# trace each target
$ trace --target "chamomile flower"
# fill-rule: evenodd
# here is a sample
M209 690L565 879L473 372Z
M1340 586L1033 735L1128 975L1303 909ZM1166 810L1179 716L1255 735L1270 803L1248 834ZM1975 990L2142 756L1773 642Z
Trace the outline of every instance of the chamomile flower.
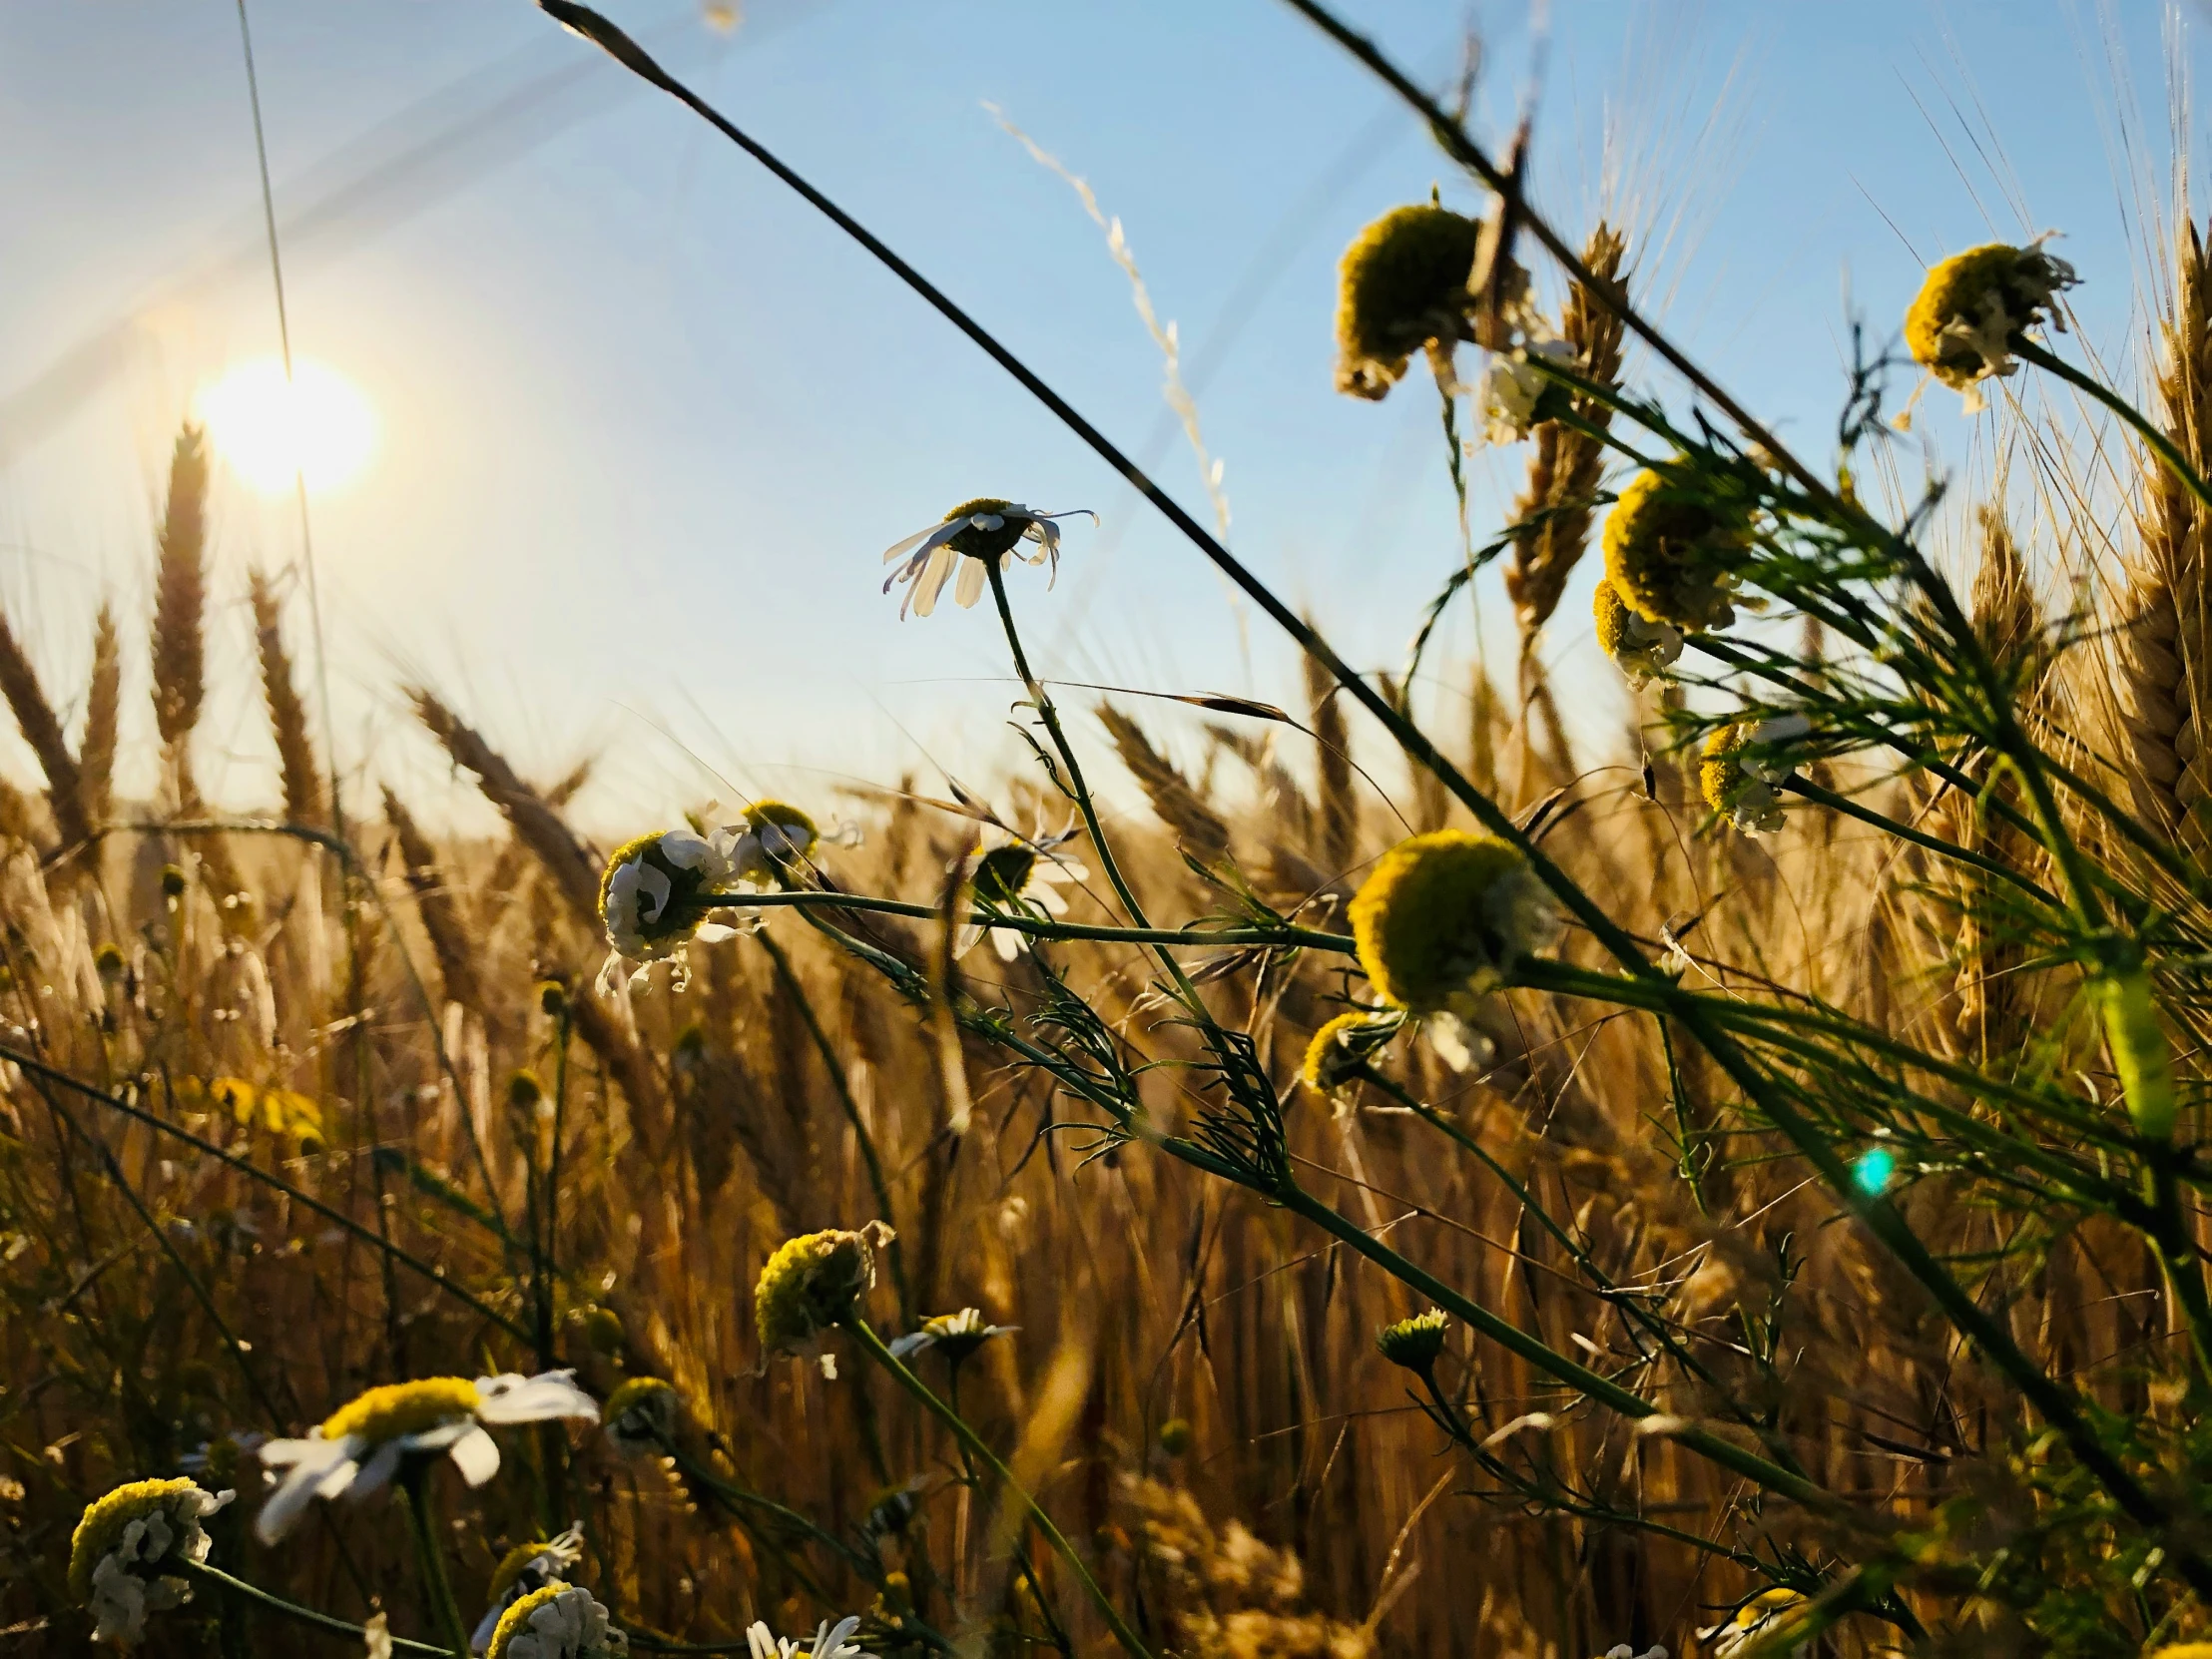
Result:
M526 1542L509 1551L493 1571L487 1590L490 1606L471 1637L471 1653L487 1653L503 1615L516 1603L561 1579L566 1570L580 1561L584 1552L580 1522L552 1538Z
M1723 1659L1770 1632L1780 1623L1806 1604L1807 1599L1801 1592L1785 1587L1776 1587L1761 1593L1742 1605L1730 1621L1698 1630L1700 1642L1711 1642L1716 1659ZM1790 1650L1793 1659L1804 1659L1811 1643L1799 1643Z
M679 1396L671 1383L659 1378L641 1377L624 1382L609 1395L604 1408L605 1431L610 1442L625 1456L647 1455L658 1452L677 1427L680 1411Z
M165 1569L183 1562L198 1563L207 1559L212 1543L201 1522L233 1499L233 1490L210 1492L189 1478L139 1480L115 1488L86 1508L73 1535L69 1571L71 1594L95 1615L94 1640L132 1646L143 1639L147 1613L175 1608L191 1598L188 1580Z
M1472 1014L1480 996L1498 986L1522 958L1547 945L1557 925L1547 894L1520 853L1503 840L1459 830L1439 830L1402 840L1380 860L1349 906L1359 958L1382 1000L1413 1015Z
M1527 438L1537 422L1539 404L1545 392L1557 383L1538 366L1541 361L1570 366L1576 357L1575 348L1564 339L1534 337L1518 348L1492 353L1473 393L1476 413L1483 422L1483 441L1493 445L1509 444Z
M1382 1327L1376 1338L1378 1351L1389 1363L1419 1374L1425 1374L1441 1354L1449 1326L1448 1317L1437 1309Z
M1401 1027L1402 1015L1388 1009L1362 1009L1333 1017L1317 1031L1304 1056L1300 1074L1308 1087L1333 1100L1366 1075L1373 1055L1389 1041Z
M814 819L800 808L778 800L763 800L746 809L743 830L733 829L728 850L736 880L766 890L776 890L803 883L807 865L823 836Z
M997 563L1026 540L1035 544L1036 552L1026 555L1032 565L1049 560L1056 579L1061 531L1056 519L1088 515L1096 525L1097 513L1084 509L1045 513L1001 498L974 498L951 509L938 524L903 538L885 551L884 562L904 560L884 581L883 592L898 582L908 585L899 615L929 616L955 563L964 558L954 596L961 607L973 607L984 589L988 566Z
M1066 914L1069 905L1061 886L1080 884L1090 873L1085 865L1056 851L1076 834L1073 827L1057 834L1024 837L993 826L987 832L984 849L972 859L969 890L978 910L1023 915L1038 919ZM1028 936L1019 930L967 921L955 932L954 953L964 956L988 931L994 951L1007 963L1016 960Z
M871 1222L860 1231L827 1230L794 1238L779 1248L765 1265L756 1288L756 1325L765 1354L820 1360L825 1378L835 1379L834 1359L823 1348L825 1337L855 1308L855 1304L874 1283L873 1247L891 1240L893 1230L879 1222Z
M1659 675L1680 657L1685 637L1672 623L1648 621L1626 605L1609 577L1600 577L1594 594L1593 616L1597 641L1634 684L1641 684Z
M2010 352L2013 337L2046 320L2063 330L2055 305L2056 294L2079 280L2070 265L2042 251L2040 237L2024 248L1991 243L1944 260L1932 268L1906 318L1905 334L1910 353L1939 381L1962 394L1966 413L1978 413L1985 405L1979 383L1988 377L2010 376L2018 367Z
M1625 606L1647 623L1671 625L1685 634L1727 627L1734 621L1733 598L1737 570L1747 555L1751 540L1748 516L1720 494L1721 480L1695 481L1677 470L1646 469L1621 489L1604 527L1605 574Z
M1804 716L1791 715L1758 722L1740 722L1713 732L1704 744L1699 771L1701 792L1709 807L1747 833L1769 832L1782 829L1785 819L1777 786L1794 771L1787 748L1811 729Z
M502 1615L489 1642L486 1659L616 1659L629 1653L628 1636L612 1627L608 1610L584 1589L555 1580L513 1602Z
M851 1640L861 1624L857 1617L847 1616L832 1626L824 1620L810 1643L776 1637L764 1621L756 1621L747 1631L750 1659L874 1659Z
M956 1367L992 1339L1011 1335L1018 1327L1001 1327L987 1322L979 1310L967 1307L954 1314L936 1316L926 1320L918 1331L899 1337L889 1345L892 1355L901 1360L932 1348L941 1353Z
M305 1438L271 1440L258 1453L276 1488L257 1518L256 1533L265 1544L276 1542L292 1527L313 1497L363 1499L389 1483L409 1460L449 1455L469 1486L482 1486L498 1469L501 1455L486 1427L569 1418L599 1421L599 1404L574 1382L574 1372L563 1370L526 1378L511 1374L479 1379L437 1378L373 1387L331 1415Z
M1447 357L1455 342L1471 337L1470 314L1474 301L1468 289L1480 228L1476 221L1432 204L1394 208L1365 228L1344 252L1339 272L1337 390L1370 400L1380 400L1403 376L1413 351L1431 346Z
M692 938L711 943L735 936L736 929L707 919L718 906L709 900L736 879L732 832L719 830L710 837L684 828L640 835L617 849L602 872L599 909L612 952L601 981L610 983L624 961L640 964L631 981L636 985L652 960L681 956Z

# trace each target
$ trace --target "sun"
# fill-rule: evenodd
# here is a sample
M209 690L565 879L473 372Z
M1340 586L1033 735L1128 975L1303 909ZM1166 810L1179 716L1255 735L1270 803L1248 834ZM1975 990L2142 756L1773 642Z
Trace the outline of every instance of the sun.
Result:
M296 359L288 384L281 360L271 356L236 364L198 395L197 410L225 462L253 488L272 495L290 493L301 479L308 491L323 491L345 483L360 472L373 454L377 433L376 414L358 388L339 372L313 360Z

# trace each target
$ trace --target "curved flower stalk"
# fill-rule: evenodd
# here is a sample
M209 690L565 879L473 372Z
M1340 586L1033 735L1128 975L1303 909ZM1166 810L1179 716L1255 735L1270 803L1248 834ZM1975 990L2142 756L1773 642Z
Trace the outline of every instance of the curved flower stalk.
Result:
M1057 519L1085 515L1097 524L1097 514L1089 509L1043 512L999 498L975 498L953 507L938 524L903 538L884 551L883 562L904 561L882 584L885 594L895 582L908 587L899 613L928 617L956 563L961 567L954 598L962 608L972 608L981 596L987 573L1025 541L1034 544L1036 551L1026 556L1031 564L1050 563L1052 579L1056 579L1061 532Z
M72 1594L95 1618L94 1640L128 1646L144 1640L147 1613L176 1608L191 1599L191 1586L175 1569L206 1561L212 1542L201 1522L233 1500L235 1491L210 1492L189 1478L139 1480L117 1487L86 1508L72 1538L68 1577Z
M256 1518L256 1534L267 1545L286 1535L313 1499L364 1498L383 1488L411 1464L419 1467L441 1456L450 1458L468 1485L481 1486L499 1470L500 1453L487 1428L568 1418L599 1421L599 1404L574 1382L574 1372L563 1370L528 1378L510 1374L477 1379L439 1378L374 1387L335 1412L305 1438L273 1440L261 1447L260 1458L276 1487Z

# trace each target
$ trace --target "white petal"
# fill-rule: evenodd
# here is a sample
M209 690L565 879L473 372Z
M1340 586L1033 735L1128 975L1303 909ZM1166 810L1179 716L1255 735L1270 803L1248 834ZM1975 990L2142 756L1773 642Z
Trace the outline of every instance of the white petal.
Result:
M625 867L635 872L634 885L639 895L638 914L642 922L656 922L663 916L673 891L672 881L665 873L646 865L640 864ZM624 871L618 871L616 879L620 880Z
M887 563L904 554L912 554L910 562L917 564L925 554L949 541L968 527L968 522L963 519L940 523L906 538L886 551L882 562Z
M950 572L952 565L959 556L940 545L931 553L928 563L916 580L908 599L916 616L927 617L933 610L937 596Z
M301 1462L295 1465L263 1505L256 1521L256 1534L264 1544L275 1544L286 1534L316 1495L317 1486L331 1470L326 1464ZM351 1460L341 1454L337 1466L351 1473ZM276 1444L301 1444L309 1442L272 1442Z
M379 1444L343 1487L346 1496L353 1501L364 1500L383 1488L395 1475L408 1449L402 1441L394 1440ZM330 1497L337 1495L328 1489L329 1481L319 1495Z
M449 1454L468 1486L475 1487L483 1485L497 1473L500 1465L500 1454L496 1443L482 1427L471 1425L466 1433L453 1443Z
M479 1399L478 1415L485 1423L502 1424L575 1417L597 1422L600 1418L599 1402L574 1382L574 1370L558 1370L525 1379L512 1373L476 1381Z
M992 940L995 951L1003 961L1010 963L1016 960L1020 953L1024 936L1018 930L1007 928L993 928Z
M962 562L961 571L955 594L956 602L963 608L972 608L979 598L985 585L987 569L981 560L967 559Z
M988 532L1002 529L1006 519L997 513L976 513L969 516L968 524L976 529Z
M696 870L704 866L712 855L713 848L706 838L686 828L663 832L658 844L662 855L680 868Z
M699 942L710 944L723 942L740 936L739 928L721 923L709 922L703 924L696 930L695 937Z

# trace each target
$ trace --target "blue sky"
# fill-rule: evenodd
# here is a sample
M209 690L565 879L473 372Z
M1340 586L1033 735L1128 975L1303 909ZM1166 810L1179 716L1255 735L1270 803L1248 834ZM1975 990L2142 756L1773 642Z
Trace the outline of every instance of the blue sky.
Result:
M1287 697L1296 665L1257 620L1247 650L1218 578L1012 382L751 162L518 0L261 5L254 18L296 349L351 376L379 410L383 438L371 468L312 507L340 738L350 768L442 789L392 687L423 677L530 771L554 775L587 749L607 757L587 817L611 830L689 800L950 768L970 781L1015 764L1002 645L987 608L903 623L877 590L880 548L974 493L1101 511L1106 527L1073 526L1059 588L1024 570L1013 584L1042 671L1080 681ZM1198 509L1198 468L1162 413L1160 361L1095 225L983 108L991 102L1097 189L1180 335L1234 514L1233 545L1365 666L1394 666L1419 607L1456 558L1434 394L1417 381L1376 406L1331 391L1333 265L1362 222L1438 184L1456 206L1477 201L1384 93L1278 0L753 0L735 36L717 36L683 0L608 5L705 93L926 272ZM2105 358L2134 371L2147 206L2167 165L2169 38L2192 60L2204 17L2142 0L1952 0L1951 4L1556 0L1538 108L1539 206L1575 235L1603 211L1627 218L1639 293L1747 402L1819 453L1838 398L1846 295L1886 332L1916 288L1922 259L2054 227L2086 279L2077 307ZM79 696L92 610L104 591L140 616L167 442L197 385L276 344L235 12L227 0L106 0L0 10L0 198L11 302L0 310L0 593L62 701ZM234 805L275 796L245 663L244 568L295 559L291 510L226 478L217 499L221 680L201 767ZM1424 80L1450 77L1464 20L1456 6L1372 0L1347 10ZM1486 47L1477 123L1493 139L1509 127L1533 62L1526 9L1494 2L1474 12ZM1545 651L1586 729L1624 719L1627 703L1582 636L1587 574L1564 604ZM1447 734L1464 722L1465 617L1423 705ZM1473 462L1477 532L1495 524L1524 458L1493 450ZM1920 426L1939 464L1971 467L1974 432L1934 397ZM1505 605L1488 591L1489 649L1510 651Z

